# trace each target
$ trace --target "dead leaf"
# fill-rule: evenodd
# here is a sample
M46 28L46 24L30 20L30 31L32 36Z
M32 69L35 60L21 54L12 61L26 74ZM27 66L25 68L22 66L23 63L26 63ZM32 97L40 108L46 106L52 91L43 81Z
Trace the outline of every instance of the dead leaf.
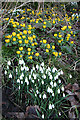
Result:
M71 90L72 88L72 86L70 82L66 87L65 85L65 89L67 89Z
M73 106L78 104L78 102L75 98L74 96L69 96L64 99L71 101L70 102L72 107Z
M75 119L76 118L75 114L75 110L72 108L71 107L68 113L69 118L74 118Z
M69 90L65 90L65 92L66 92L70 95L76 95L74 93Z
M78 84L76 83L74 83L72 87L72 89L74 92L80 89Z
M35 105L36 106L28 106L26 109L25 117L26 116L27 117L29 115L36 115L37 117L37 112L36 111L37 109L40 113L40 109L39 106Z
M75 92L75 94L78 98L80 101L80 92Z
M25 114L22 112L8 112L9 116L10 114L12 118L16 117L16 118L24 120L25 118Z

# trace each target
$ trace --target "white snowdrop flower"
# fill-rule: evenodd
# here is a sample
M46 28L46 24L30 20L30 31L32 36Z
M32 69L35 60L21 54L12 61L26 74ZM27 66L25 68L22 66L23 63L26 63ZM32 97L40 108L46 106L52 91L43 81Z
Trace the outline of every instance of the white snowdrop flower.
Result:
M27 67L24 68L26 69L24 70L29 71L29 68Z
M60 74L63 75L63 71L61 69Z
M16 69L16 74L18 71L16 67Z
M39 68L38 63L36 66L37 71Z
M24 64L24 60L22 59L23 60L19 60L19 64L21 65Z
M51 88L49 87L48 86L47 92L51 93L50 92Z
M22 74L20 77L20 80L24 79L23 78Z
M44 66L44 62L42 62L41 64L42 68Z
M20 83L20 81L21 80L17 79L17 83Z
M38 83L40 81L38 78Z
M31 75L33 73L33 69L31 69Z
M24 77L24 73L20 74L23 76L21 77Z
M20 91L20 87L19 85L19 89Z
M46 74L48 74L48 70L46 68Z
M27 84L28 86L29 84L29 82L27 77L26 76L25 81Z
M10 67L11 63L9 60L7 63Z
M42 84L44 84L44 81L42 79Z
M57 74L54 78L54 80L57 80L58 79L58 75Z
M58 89L58 94L60 94L60 89Z
M51 71L50 67L48 67L48 71Z
M52 104L52 108L54 108L54 104Z
M53 78L51 74L49 77L52 81L52 77Z
M39 70L42 71L42 67L40 65Z
M72 75L70 73L69 77L72 78Z
M64 91L64 86L63 87L62 85L61 90Z
M44 119L44 114L42 114L42 119Z
M54 96L54 93L52 93L52 96Z
M65 97L65 93L63 93L63 97Z
M7 72L5 69L5 74L6 76Z
M12 74L10 72L9 77L10 78L12 78Z
M57 81L60 83L61 83L61 80Z
M34 65L32 69L35 71L35 68Z
M59 116L61 116L61 112L59 112Z
M25 70L23 69L25 68L21 66L21 71Z
M34 83L34 80L32 80L32 83Z
M49 71L48 73L49 77L51 74Z
M31 79L31 75L29 75L29 81Z
M37 75L33 73L34 80L35 79L36 79L37 76L35 76Z
M29 81L28 80L27 76L25 79L25 82Z
M49 105L49 109L52 109L52 105L50 103Z
M41 77L45 79L46 79L46 75L45 74Z
M53 73L58 70L54 67L52 70Z
M61 72L56 73L58 74L59 77L61 73Z
M21 84L23 84L23 81L21 81Z
M43 68L41 72L42 73L44 73Z
M40 91L36 90L36 93L39 94L39 92Z
M38 94L35 94L35 98L37 95Z
M54 87L58 86L57 85L55 81L54 83Z
M9 69L9 66L7 66L7 69Z
M43 96L43 99L47 98L45 93Z
M53 93L53 91L54 90L50 89L50 93Z
M51 80L50 85L53 86L53 82Z
M41 94L40 93L39 98L41 98Z

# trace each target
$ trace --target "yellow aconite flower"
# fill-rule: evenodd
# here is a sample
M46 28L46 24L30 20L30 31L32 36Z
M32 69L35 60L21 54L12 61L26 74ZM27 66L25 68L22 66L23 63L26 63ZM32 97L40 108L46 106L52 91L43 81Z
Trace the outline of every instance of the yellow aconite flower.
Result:
M36 41L34 44L35 45L37 45Z
M29 29L28 34L31 34L31 30L30 31Z
M20 35L18 38L19 39L21 39Z
M25 43L28 44L29 41L25 39Z
M8 18L4 19L7 21L10 19Z
M19 47L19 50L22 51L23 49L23 47Z
M71 34L73 34L73 31L71 31Z
M36 37L34 34L33 36L34 40Z
M18 35L17 33L17 37L20 37L19 33Z
M13 38L13 41L16 41L16 38Z
M19 56L22 57L22 55Z
M20 45L22 42L22 40L19 40Z
M64 26L64 27L60 29L64 31L67 27L68 26Z
M15 28L16 26L14 23L13 27Z
M11 34L14 36L16 36L16 33L14 32Z
M58 52L53 52L53 54L57 57L58 56Z
M55 49L55 46L53 44L52 49Z
M5 42L8 43L11 41L8 39L6 39Z
M32 59L32 56L29 56L28 59Z
M44 30L46 27L44 24L43 26Z
M75 33L73 36L75 37Z
M43 42L45 45L47 41L45 40L43 40Z
M39 53L35 53L35 56L39 56Z
M54 34L55 37L57 37L57 34Z
M46 22L43 22L43 24L46 24Z
M42 43L42 40L40 40L40 43Z
M20 51L15 52L18 54L20 54Z
M50 48L50 44L47 44L47 48L49 49Z
M26 49L30 52L31 50L31 48Z
M58 40L58 43L61 43L61 40Z
M75 43L73 42L75 41L71 41L71 44Z
M30 44L33 46L34 46L34 43Z
M25 39L27 37L23 35L22 38Z
M24 15L21 19L21 20L24 19L25 19Z
M46 52L49 52L48 48L47 50L46 48Z
M69 29L73 28L71 27L73 26L68 26Z
M27 34L27 30L24 30L23 33L26 34Z
M68 34L66 35L69 37L72 35Z
M60 51L59 53L60 57L62 54Z
M55 20L53 20L53 24L55 24Z
M60 39L62 36L63 35L59 35Z
M28 55L30 55L30 52L28 52Z

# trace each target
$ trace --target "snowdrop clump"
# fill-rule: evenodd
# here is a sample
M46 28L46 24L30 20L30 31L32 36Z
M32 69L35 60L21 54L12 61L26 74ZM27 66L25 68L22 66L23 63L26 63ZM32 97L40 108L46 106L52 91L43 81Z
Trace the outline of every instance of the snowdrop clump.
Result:
M5 74L7 77L7 73L9 78L9 79L13 79L14 81L15 89L16 88L20 89L19 90L19 94L17 94L17 97L20 93L22 97L23 93L22 94L23 90L25 95L26 94L29 96L26 96L31 98L27 98L26 102L27 101L28 103L28 99L32 99L34 103L38 104L40 108L42 108L43 107L46 111L46 107L48 111L52 110L54 111L56 107L56 104L60 104L55 102L61 101L60 100L62 95L63 99L65 96L64 90L64 86L60 78L60 76L64 74L62 70L56 70L58 69L54 66L55 67L49 67L49 66L47 67L44 63L43 61L41 64L39 64L35 65L30 68L27 66L26 65L23 59L20 59L18 63L18 66L16 66L15 71L16 72L10 71L10 74L9 71L9 67L5 70ZM42 114L43 113L41 117L44 118L45 118L45 114L44 110L40 109L42 110ZM8 60L7 66L10 66L11 64L10 60L9 62ZM17 73L15 79L15 81L14 79L15 73ZM21 98L20 97L19 95L19 98L20 99L23 99Z

